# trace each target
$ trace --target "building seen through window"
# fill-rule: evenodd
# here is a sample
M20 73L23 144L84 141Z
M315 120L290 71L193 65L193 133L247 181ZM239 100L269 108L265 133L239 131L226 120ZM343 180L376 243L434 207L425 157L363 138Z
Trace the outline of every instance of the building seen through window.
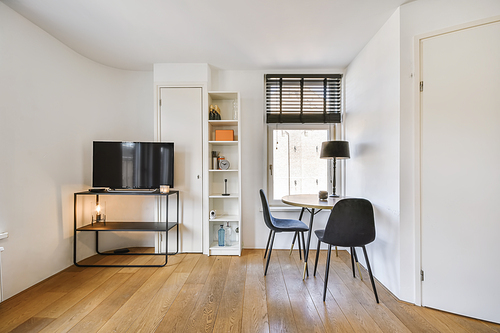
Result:
M319 190L328 190L327 181L328 176L327 167L327 160L318 158L320 157L321 143L328 140L328 130L324 129L312 130L278 129L274 129L272 134L273 140L273 158L272 162L273 196L273 200L280 200L285 195L293 194L318 193Z

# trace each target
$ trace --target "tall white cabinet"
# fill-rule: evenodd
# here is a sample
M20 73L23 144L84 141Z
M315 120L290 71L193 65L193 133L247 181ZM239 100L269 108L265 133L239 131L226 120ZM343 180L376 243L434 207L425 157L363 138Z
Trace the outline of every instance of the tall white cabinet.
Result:
M203 223L207 231L205 235L205 253L209 255L241 255L242 244L241 201L241 142L240 137L241 133L240 118L240 100L238 92L213 92L208 92L208 103L206 113L206 130L204 138L206 148L205 152L204 195L205 193ZM220 120L210 120L209 113L209 106L217 106L220 111ZM233 132L233 140L215 137L218 130ZM219 230L221 225L226 229L224 245L219 246ZM219 158L216 164L213 160L214 151ZM219 166L221 160L225 161L222 167ZM218 134L229 134L226 132Z
M159 141L174 142L175 155L174 160L174 188L180 191L180 221L179 225L180 237L180 252L202 252L202 230L203 226L202 211L202 192L203 184L202 179L203 169L202 164L203 158L202 147L203 137L202 133L203 125L203 89L199 87L186 87L160 86L158 90L159 106ZM176 244L174 239L169 239L169 244ZM163 250L165 242L161 242L159 247ZM172 232L166 237L174 237Z

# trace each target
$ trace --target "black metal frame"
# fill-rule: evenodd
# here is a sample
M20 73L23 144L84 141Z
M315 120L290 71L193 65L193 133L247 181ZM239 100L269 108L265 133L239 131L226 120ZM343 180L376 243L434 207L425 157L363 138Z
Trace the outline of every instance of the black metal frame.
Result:
M307 238L307 242L306 249L304 256L304 266L303 279L305 279L305 275L309 276L307 261L308 262L309 249L310 249L311 236L313 231L312 226L313 228L314 216L317 214L322 211L322 209L314 210L316 209L312 208L303 207L303 209L307 210L310 214L309 230Z
M152 192L134 191L127 192L123 191L111 192L93 192L87 191L74 193L74 242L73 261L75 266L82 267L162 267L166 265L168 261L168 255L174 255L179 253L179 191L170 189L169 193L161 193L157 191ZM97 201L100 195L129 195L152 196L160 197L160 203L163 196L165 199L165 222L94 222L78 228L77 225L77 202L78 196L85 196L88 195L95 195ZM141 253L131 252L125 253L103 252L99 252L99 232L120 231L149 232L166 232L166 251L163 253ZM76 262L77 252L77 236L78 232L84 232L95 231L96 253L100 255L165 255L165 263L156 265L111 265L89 264L80 264ZM177 217L175 222L168 222L169 196L176 194L176 213ZM176 252L168 252L168 231L175 227L177 228L177 237Z

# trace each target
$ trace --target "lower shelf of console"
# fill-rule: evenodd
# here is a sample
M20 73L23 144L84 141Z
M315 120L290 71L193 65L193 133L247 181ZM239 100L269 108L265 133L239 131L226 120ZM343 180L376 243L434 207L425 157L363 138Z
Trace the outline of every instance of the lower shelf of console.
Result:
M159 232L169 230L175 227L178 224L175 222L168 222L168 229L166 229L166 222L95 222L97 223L90 224L80 227L75 230L80 231L147 231L151 232L152 231Z

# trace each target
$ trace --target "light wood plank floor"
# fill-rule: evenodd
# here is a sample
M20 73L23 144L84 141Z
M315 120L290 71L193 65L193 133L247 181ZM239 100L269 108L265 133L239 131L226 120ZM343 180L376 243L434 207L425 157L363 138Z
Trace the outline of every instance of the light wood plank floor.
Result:
M333 254L326 302L322 301L323 281L327 253L321 250L318 274L302 280L303 263L295 250L291 256L284 250L273 251L267 278L263 276L264 269L263 250L245 250L241 257L207 256L199 254L180 254L170 257L168 265L161 268L81 268L73 266L7 300L0 304L0 332L212 332L468 332L500 332L500 325L493 324L408 304L397 300L377 282L380 304L376 304L367 273L362 267L363 280L352 277L349 253L340 250L338 258ZM96 256L85 260L89 262L111 263L115 262L136 263L154 262L162 258L147 256L108 256L103 259ZM316 251L311 251L312 264Z

